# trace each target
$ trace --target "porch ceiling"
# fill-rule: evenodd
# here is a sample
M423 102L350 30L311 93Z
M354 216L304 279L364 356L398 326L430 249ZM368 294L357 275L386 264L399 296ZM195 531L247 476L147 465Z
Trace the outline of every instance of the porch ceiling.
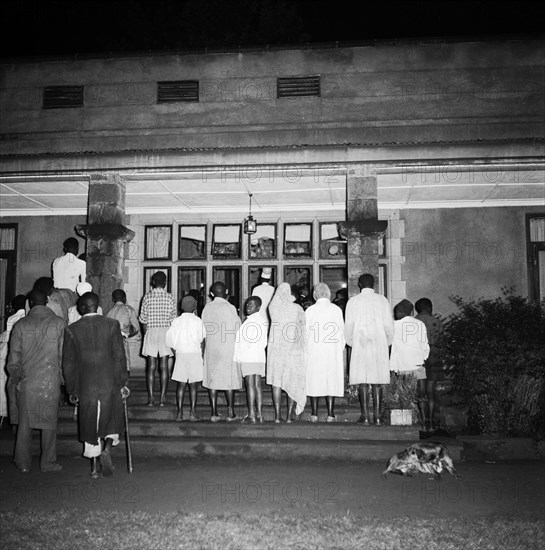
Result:
M344 212L346 207L346 175L330 170L314 171L270 170L233 170L223 173L216 171L136 173L124 176L127 190L126 209L128 214L181 213L193 214L222 213L247 213L249 204L248 193L252 193L252 213L279 212L329 211ZM458 207L462 206L545 205L545 170L528 168L524 170L508 168L500 171L468 170L446 171L439 169L403 171L399 169L386 169L378 173L378 200L380 209ZM82 174L68 177L59 175L0 176L0 216L30 215L85 214L87 210L88 176Z

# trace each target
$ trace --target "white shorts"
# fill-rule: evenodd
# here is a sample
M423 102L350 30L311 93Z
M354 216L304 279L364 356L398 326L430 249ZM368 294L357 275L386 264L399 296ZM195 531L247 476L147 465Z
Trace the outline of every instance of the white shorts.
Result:
M142 354L146 356L155 357L159 356L161 357L173 355L172 350L166 344L166 332L168 331L168 327L155 327L147 330L144 336L143 348L142 349Z
M203 359L200 353L176 353L175 363L172 376L172 380L184 383L189 383L202 382L204 373L204 368Z

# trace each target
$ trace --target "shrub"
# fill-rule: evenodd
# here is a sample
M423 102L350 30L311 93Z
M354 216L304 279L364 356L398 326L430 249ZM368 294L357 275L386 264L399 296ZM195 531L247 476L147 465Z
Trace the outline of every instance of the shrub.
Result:
M519 296L514 295L511 289L503 289L503 296L496 299L481 299L467 302L456 295L450 299L458 306L459 312L448 317L445 321L442 345L447 371L452 377L456 388L468 410L468 427L477 433L488 435L499 434L510 436L531 436L541 438L545 437L545 343L544 332L545 324L544 303L534 304Z
M412 409L418 412L416 405L417 398L416 391L416 387L417 385L415 376L399 375L392 372L391 377L390 384L384 388L384 405L391 410L392 409Z

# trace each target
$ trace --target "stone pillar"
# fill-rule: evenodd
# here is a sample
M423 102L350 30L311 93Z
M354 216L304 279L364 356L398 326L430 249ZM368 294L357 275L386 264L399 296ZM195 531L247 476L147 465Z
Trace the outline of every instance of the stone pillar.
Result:
M123 225L125 220L125 184L118 174L92 174L89 186L88 211L88 224L75 227L78 233L87 238L87 251L86 255L87 269L87 280L92 286L95 293L99 295L100 303L105 313L112 306L111 296L114 289L123 288L124 251L124 245L134 237L134 232Z
M348 172L347 177L347 221L340 224L341 233L347 240L347 264L349 297L359 294L358 279L364 273L369 273L373 275L378 283L378 239L387 230L388 221L378 221L377 186L376 176L361 175L357 172Z

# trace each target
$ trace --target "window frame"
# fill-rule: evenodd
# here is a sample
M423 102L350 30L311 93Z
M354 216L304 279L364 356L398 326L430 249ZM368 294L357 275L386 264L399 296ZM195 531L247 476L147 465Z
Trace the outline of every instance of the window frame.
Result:
M208 224L178 224L178 261L190 262L207 261L208 259ZM204 227L204 249L203 256L197 257L187 258L181 256L181 243L182 237L181 233L183 227Z
M211 261L221 261L242 260L242 228L241 224L233 223L213 223L212 226L211 249ZM231 254L214 254L215 238L215 231L216 227L238 227L239 231L238 240L238 251L237 255Z
M302 259L309 260L314 260L314 234L313 236L314 228L314 224L311 222L283 222L283 233L282 252L284 260L298 260ZM295 225L306 225L310 227L310 233L309 240L310 250L308 254L296 253L286 253L287 244L286 237L287 233L286 228L289 226L293 226Z
M151 278L153 274L152 272L149 276L149 280L147 280L147 272L163 270L167 272L167 283L165 288L169 293L172 292L172 266L158 265L160 266L143 266L143 281L144 295L151 290Z
M151 261L162 260L172 260L172 239L173 233L171 224L156 224L152 225L145 225L144 238L144 260L146 261L153 260ZM148 229L157 228L161 228L159 227L169 228L169 233L168 256L158 256L148 257Z
M278 235L279 235L277 222L265 222L258 225L258 231L260 226L274 226L274 252L273 256L267 257L251 257L251 240L254 235L248 235L247 260L253 262L265 262L278 259ZM263 267L268 267L267 265Z

